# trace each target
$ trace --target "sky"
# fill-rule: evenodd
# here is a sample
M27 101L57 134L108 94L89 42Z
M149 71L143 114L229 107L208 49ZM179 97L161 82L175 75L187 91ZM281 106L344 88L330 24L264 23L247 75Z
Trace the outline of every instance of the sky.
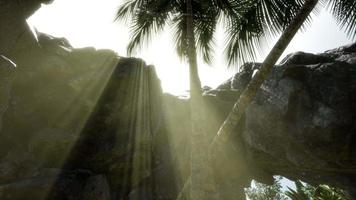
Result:
M41 9L28 19L28 23L39 31L58 37L66 37L74 47L83 47L92 46L98 49L112 49L121 56L126 56L126 47L130 37L129 24L122 22L114 22L115 12L124 0L56 0L50 5L43 5ZM173 44L172 33L168 27L166 31L152 38L151 42L134 56L143 58L147 64L151 64L155 65L158 75L162 82L163 91L177 95L184 94L189 89L188 73L188 65L177 57ZM302 51L314 53L318 53L353 42L337 25L330 12L325 9L316 16L314 16L311 25L303 32L299 32L293 40L283 55L282 58L288 54L297 51ZM238 65L228 70L223 54L224 40L224 33L219 27L216 36L216 43L217 43L214 62L211 66L205 64L199 58L199 73L203 84L214 88L237 72ZM273 45L277 38L270 40L264 51L260 53L255 61L262 62L266 55Z

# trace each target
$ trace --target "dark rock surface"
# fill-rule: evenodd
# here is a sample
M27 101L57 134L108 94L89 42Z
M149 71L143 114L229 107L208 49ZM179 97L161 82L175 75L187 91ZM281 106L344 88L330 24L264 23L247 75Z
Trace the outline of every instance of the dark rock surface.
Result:
M15 0L17 1L11 0L0 0L0 25L1 29L0 34L0 54L3 55L11 51L13 51L13 47L20 43L23 43L24 41L20 42L21 38L32 38L32 44L36 44L34 42L35 38L31 35L29 31L29 27L27 26L26 19L32 15L36 10L40 8L42 2L47 4L52 2L52 0ZM29 42L29 40L26 41Z
M155 195L153 191L152 182L161 180L152 176L167 163L159 157L159 151L165 149L165 141L162 130L162 117L160 105L162 92L159 81L152 66L148 66L141 60L133 58L122 58L108 50L97 50L93 48L73 49L66 41L43 34L38 34L39 45L32 49L31 54L36 54L35 58L27 53L17 52L10 56L17 65L16 71L2 74L1 81L5 83L1 90L4 95L1 100L1 117L3 124L0 134L0 189L1 199L75 199L112 199L129 198L135 188L144 193L145 197ZM71 173L80 170L88 173L83 180ZM172 177L168 163L162 175ZM155 149L157 145L153 146L160 136L160 149ZM16 74L10 83L7 77L12 73ZM166 184L170 192L175 188ZM4 60L3 68L10 67ZM51 169L56 169L54 174L47 172ZM160 193L161 199L168 196ZM159 189L164 191L165 186Z
M270 174L278 174L292 179L299 179L312 184L324 183L345 189L355 195L356 170L356 128L355 124L356 116L356 64L355 60L356 54L355 44L347 46L325 52L317 55L299 52L287 56L280 65L275 66L271 74L259 91L255 99L246 112L241 139L245 146L247 159L252 163ZM258 70L260 63L248 63L243 66L242 71L215 90L207 91L207 95L212 95L224 101L234 101L251 78L254 70Z

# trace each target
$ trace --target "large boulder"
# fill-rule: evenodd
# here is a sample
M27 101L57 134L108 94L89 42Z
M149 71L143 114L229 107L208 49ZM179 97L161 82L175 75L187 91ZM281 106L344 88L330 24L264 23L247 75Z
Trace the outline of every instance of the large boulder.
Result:
M8 199L20 199L26 196L35 199L43 199L50 195L52 199L62 199L68 196L75 199L85 199L130 198L136 198L133 191L145 192L144 196L160 199L176 195L165 192L175 190L159 177L166 176L173 177L170 170L173 166L167 164L167 156L159 156L165 150L166 140L164 136L160 82L155 73L153 66L146 65L144 61L134 58L122 58L112 51L90 48L74 49L64 38L57 38L42 33L38 34L38 45L27 44L30 52L20 50L11 53L11 57L17 64L16 72L11 71L9 60L4 60L3 68L10 72L1 74L0 79L4 84L0 91L5 95L1 97L1 115L3 127L0 133L0 188L2 197ZM48 169L57 169L68 171L87 170L94 178L81 182L75 176L64 174L47 177L39 176ZM85 184L89 186L62 191L61 187L68 187L72 184ZM162 195L157 195L153 188L153 181L164 185L160 188ZM12 73L16 74L11 80L7 76ZM83 195L80 190L89 190Z
M282 175L293 180L299 179L312 184L319 184L323 183L342 188L355 194L356 144L356 128L355 124L356 114L356 43L319 54L314 54L299 52L287 56L280 65L276 65L259 90L253 102L248 108L242 121L244 128L235 133L244 144L244 153L249 163L272 175ZM258 63L248 63L243 66L241 71L232 78L216 89L206 92L206 96L213 96L224 101L232 102L236 100L255 72L262 65Z

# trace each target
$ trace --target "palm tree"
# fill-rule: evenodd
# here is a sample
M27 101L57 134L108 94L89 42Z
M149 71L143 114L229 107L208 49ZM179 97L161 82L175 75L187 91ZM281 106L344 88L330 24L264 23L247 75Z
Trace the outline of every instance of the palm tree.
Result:
M212 147L213 151L218 151L219 146L223 145L228 139L230 134L241 118L247 107L252 101L260 87L272 69L275 64L297 32L303 24L307 20L309 15L318 3L318 0L306 0L303 6L285 30L281 36L264 61L260 69L252 79L239 98L234 105L230 113L220 128L214 140ZM356 37L356 1L342 0L330 0L328 4L331 8L332 13L341 27L345 29L347 33L350 37Z
M219 147L228 140L230 134L241 118L247 107L252 101L258 90L272 69L275 64L286 48L297 32L306 20L318 2L318 0L306 0L303 6L299 12L288 26L279 39L266 58L258 72L257 72L234 105L232 110L220 128L215 139L213 143L213 149L219 148Z
M190 98L192 125L192 131L191 140L193 148L191 153L192 155L191 169L199 173L193 173L192 181L194 182L191 188L191 199L210 199L214 196L207 192L213 183L211 178L205 178L212 176L206 174L202 169L209 165L203 161L209 159L195 159L197 158L207 156L200 153L202 149L207 149L211 141L201 142L204 138L204 118L201 94L201 84L198 73L196 43L195 37L197 37L197 43L205 61L209 63L211 59L213 36L219 14L218 10L213 6L206 6L206 3L212 3L212 1L194 1L190 0L182 1L160 0L144 1L146 0L128 0L119 9L117 15L117 19L123 19L131 16L133 28L133 35L127 49L129 55L146 40L147 41L151 34L162 31L165 26L168 22L175 28L175 33L176 47L179 57L188 59L190 76Z
M305 0L303 7L300 10L288 26L283 33L262 64L260 69L252 79L235 103L232 110L220 128L211 146L210 152L214 157L222 155L224 153L222 147L228 140L230 135L244 113L247 107L252 101L258 90L265 80L275 64L304 22L307 21L309 15L318 3L318 0ZM333 14L336 18L342 28L344 28L350 37L356 37L356 1L342 0L330 0L329 3ZM232 55L237 52L232 48ZM254 44L253 39L251 43L246 45Z
M249 58L254 57L255 47L261 43L260 38L265 37L263 26L269 26L272 33L289 22L292 18L293 14L293 9L298 9L301 5L295 0L288 0L282 1L274 0L258 1L244 0L240 1L234 0L202 0L198 1L194 0L127 0L119 9L117 15L117 19L124 19L131 18L132 26L132 38L127 49L129 54L133 53L142 43L147 42L151 35L163 30L166 24L173 25L175 32L176 48L179 56L183 58L188 58L190 73L190 87L192 122L192 169L196 173L192 173L191 196L195 199L205 199L214 196L205 191L214 191L211 175L202 173L205 171L199 169L207 168L210 163L206 163L208 155L205 150L208 149L208 141L205 135L203 114L204 110L203 101L201 97L201 85L198 73L196 44L205 62L210 63L211 61L212 47L216 25L221 16L226 23L226 29L228 41L226 53L230 64ZM204 198L202 194L206 194Z

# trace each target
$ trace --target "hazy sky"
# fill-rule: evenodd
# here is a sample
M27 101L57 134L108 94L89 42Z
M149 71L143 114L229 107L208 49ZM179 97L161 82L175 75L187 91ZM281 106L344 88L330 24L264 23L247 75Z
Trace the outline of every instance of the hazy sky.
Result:
M44 6L33 16L28 21L30 25L35 27L40 31L59 37L66 37L74 47L78 47L93 46L97 48L101 48L112 49L122 56L126 56L126 48L129 38L129 29L127 24L113 22L116 9L124 0L55 0L53 4ZM179 60L176 55L175 50L172 44L171 32L168 28L164 33L159 35L153 39L148 48L145 48L135 56L143 58L148 64L154 64L161 80L165 91L176 94L180 94L188 89L188 75L187 64ZM313 18L313 22L306 32L300 33L295 37L282 57L289 53L297 51L303 51L317 53L352 42L337 26L331 15L325 9L318 15ZM222 52L224 37L221 30L217 36L217 43L215 60L212 66L208 66L199 61L199 70L203 85L207 85L214 87L234 74L233 70L227 70L223 57ZM264 52L259 57L256 61L262 61L275 41L270 41L269 45Z

